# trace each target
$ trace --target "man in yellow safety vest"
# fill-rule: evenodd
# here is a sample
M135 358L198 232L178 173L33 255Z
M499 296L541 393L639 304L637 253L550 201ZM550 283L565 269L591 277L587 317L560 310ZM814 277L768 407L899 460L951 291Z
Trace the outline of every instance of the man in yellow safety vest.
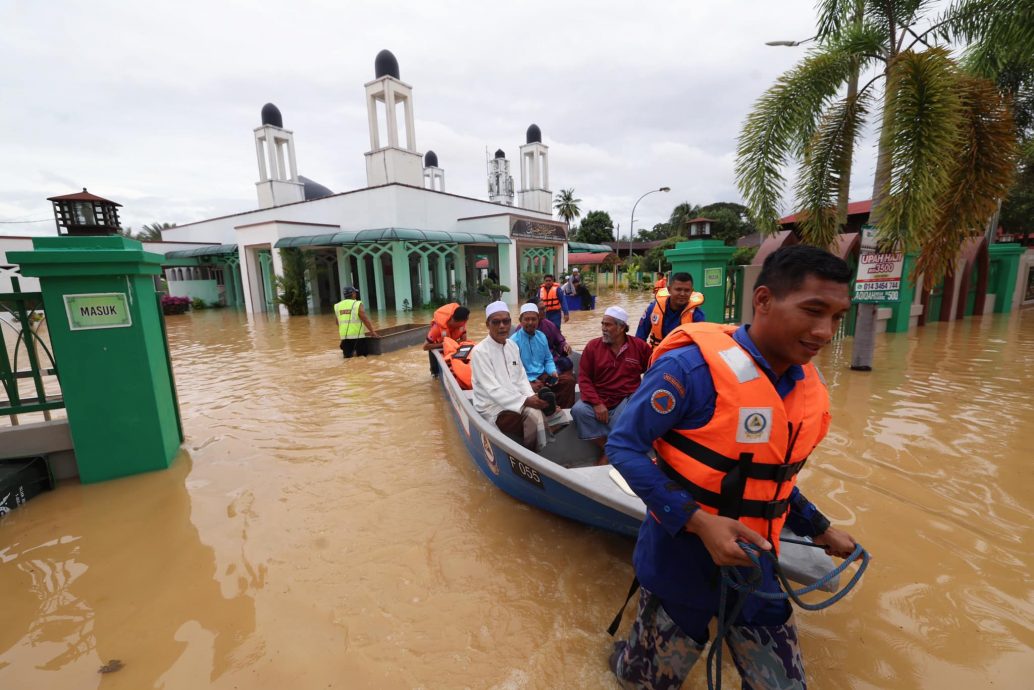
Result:
M342 289L343 300L334 305L334 312L338 322L340 345L344 358L350 358L357 354L364 356L368 355L366 344L367 338L364 334L364 325L369 336L379 337L373 325L365 313L357 291L354 287L348 286Z

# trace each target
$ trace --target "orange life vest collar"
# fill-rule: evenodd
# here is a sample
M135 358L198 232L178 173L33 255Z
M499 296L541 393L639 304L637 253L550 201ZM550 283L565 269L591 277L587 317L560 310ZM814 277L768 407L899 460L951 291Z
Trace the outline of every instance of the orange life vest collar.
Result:
M670 295L662 295L658 293L650 316L651 328L648 340L651 347L656 347L664 337L663 332L664 316ZM687 305L680 314L680 325L693 323L694 310L704 302L704 294L694 291L691 295Z
M540 298L544 312L558 311L562 309L558 292L558 286L554 283L548 290L544 285L540 286Z
M690 493L703 511L739 520L778 546L779 533L785 521L790 495L801 467L829 429L829 394L816 368L810 363L803 366L804 375L785 398L781 398L767 375L761 371L751 355L731 337L737 327L706 323L679 326L655 349L650 364L666 352L693 344L697 345L710 371L716 391L715 411L710 421L698 429L673 429L654 442L659 466Z

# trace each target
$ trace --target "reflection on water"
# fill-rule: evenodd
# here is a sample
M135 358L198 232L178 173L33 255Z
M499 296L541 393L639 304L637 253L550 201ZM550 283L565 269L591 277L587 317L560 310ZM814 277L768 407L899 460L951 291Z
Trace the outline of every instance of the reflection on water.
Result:
M630 540L586 528L516 503L487 484L468 459L418 348L376 358L342 361L332 317L256 318L225 310L174 317L168 322L187 439L171 470L90 486L69 485L32 501L0 523L0 580L4 614L0 634L0 688L614 687L604 667L610 641L604 631L630 580ZM1031 509L1034 496L1024 432L1034 414L1034 311L953 324L932 324L914 334L881 338L872 374L849 372L850 342L834 344L819 360L832 389L835 418L831 435L801 478L803 490L877 555L859 590L833 609L798 616L813 688L929 688L1024 687L1034 668ZM576 347L597 335L599 313L573 313L565 332ZM603 295L600 306L619 302L637 317L645 306L644 296ZM113 658L123 661L123 670L101 675L97 669ZM704 686L702 667L688 686Z

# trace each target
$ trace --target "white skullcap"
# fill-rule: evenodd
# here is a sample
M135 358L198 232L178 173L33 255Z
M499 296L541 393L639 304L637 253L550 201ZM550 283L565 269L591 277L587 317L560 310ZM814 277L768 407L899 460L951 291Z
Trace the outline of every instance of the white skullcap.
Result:
M605 309L605 315L609 316L622 323L628 323L628 313L623 308L615 306Z
M533 303L526 303L520 307L520 311L519 314L522 315L529 312L539 314L539 309L537 305Z
M579 268L576 267L571 270L576 273L579 272Z
M485 309L486 319L490 318L494 314L501 312L509 312L508 306L502 301L496 301L487 305Z

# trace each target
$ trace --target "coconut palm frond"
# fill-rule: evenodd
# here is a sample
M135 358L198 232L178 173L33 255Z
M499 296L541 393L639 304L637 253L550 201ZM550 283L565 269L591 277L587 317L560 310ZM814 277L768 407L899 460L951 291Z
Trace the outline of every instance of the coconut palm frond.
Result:
M817 17L817 27L816 38L821 41L831 36L838 36L851 21L859 2L858 0L819 0L816 7Z
M1010 64L1025 64L1029 67L1034 66L1034 0L971 0L955 4L947 11L942 32L946 39L963 40L969 44L963 59L964 68L977 75L993 78Z
M844 99L834 104L823 116L818 128L806 150L795 190L798 201L798 224L805 242L821 247L831 246L838 231L836 209L837 195L842 177L850 171L854 141L869 109L870 97L866 92L853 99Z
M827 49L811 54L797 67L783 75L756 103L744 124L738 140L736 172L737 183L756 226L764 233L774 232L778 225L778 205L786 181L780 171L790 158L799 156L814 132L822 112L849 75L851 67L851 56L839 50Z
M886 98L883 139L888 142L891 155L889 180L884 190L885 202L877 221L881 243L892 245L900 242L905 249L915 249L921 241L922 230L931 226L937 214L937 204L949 182L950 168L946 163L952 161L958 148L962 105L958 93L959 73L947 50L935 48L921 53L907 51L898 55L891 66Z
M939 200L937 217L923 241L923 248L916 265L916 271L924 274L927 288L937 283L953 263L964 239L979 235L996 209L997 201L1008 194L1015 173L1017 149L1014 122L1006 100L991 81L970 76L961 76L957 88L961 104L960 137L952 163L949 183Z

